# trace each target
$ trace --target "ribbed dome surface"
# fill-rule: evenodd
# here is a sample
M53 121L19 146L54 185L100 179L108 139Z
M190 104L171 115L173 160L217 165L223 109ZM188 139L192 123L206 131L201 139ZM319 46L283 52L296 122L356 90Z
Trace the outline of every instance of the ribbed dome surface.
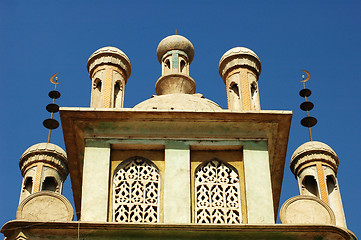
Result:
M27 156L28 155L38 153L52 153L60 156L64 158L65 159L67 159L67 155L65 151L63 149L56 145L51 143L39 143L30 147L22 154L21 159Z
M153 97L138 104L132 109L147 110L182 110L197 111L212 112L216 111L220 111L223 109L219 105L208 99L204 98L202 94L166 94L168 95L153 96Z

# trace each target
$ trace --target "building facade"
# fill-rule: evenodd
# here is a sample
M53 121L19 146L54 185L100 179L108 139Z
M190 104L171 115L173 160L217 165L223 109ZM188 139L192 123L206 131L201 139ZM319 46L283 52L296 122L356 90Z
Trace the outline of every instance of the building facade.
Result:
M131 74L131 63L125 53L114 47L103 47L90 56L87 65L92 87L90 108L61 108L60 113L66 149L66 153L56 145L43 143L33 146L25 152L20 161L20 165L24 178L17 218L5 224L1 230L8 239L129 239L147 238L166 239L350 239L357 239L346 227L341 198L336 176L338 163L337 155L325 144L314 142L307 143L296 150L292 158L291 168L299 183L300 195L286 201L281 208L281 224L276 224L279 208L282 183L292 111L261 110L258 82L261 71L261 60L252 50L242 47L232 48L222 56L219 65L219 72L224 82L227 95L228 109L222 109L219 105L196 92L196 82L190 75L190 65L194 57L194 48L191 42L183 36L173 35L162 40L157 47L157 59L161 65L162 73L155 85L156 95L130 108L123 108L125 86ZM74 212L69 203L61 194L61 185L70 172L77 221L73 221ZM38 210L45 204L53 210L49 211Z

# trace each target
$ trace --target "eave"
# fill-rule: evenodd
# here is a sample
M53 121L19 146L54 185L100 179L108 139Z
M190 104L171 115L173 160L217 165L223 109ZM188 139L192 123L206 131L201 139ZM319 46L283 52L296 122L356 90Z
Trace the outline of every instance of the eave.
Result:
M292 111L272 111L264 110L260 111L234 112L227 110L216 112L172 111L144 111L129 109L104 109L82 108L61 108L60 113L66 150L68 155L68 159L76 212L80 212L81 206L82 169L85 143L86 139L100 139L111 144L116 139L165 139L188 140L214 140L267 141L268 143L275 217L277 216L285 162L290 127L292 115Z

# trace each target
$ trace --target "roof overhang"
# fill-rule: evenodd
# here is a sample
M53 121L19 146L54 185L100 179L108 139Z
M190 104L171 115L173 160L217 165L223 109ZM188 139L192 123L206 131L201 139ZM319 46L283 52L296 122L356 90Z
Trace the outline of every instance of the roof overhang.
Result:
M150 111L127 109L105 109L83 108L66 108L62 107L60 113L64 138L67 154L76 212L80 211L81 198L83 159L86 139L96 139L111 142L115 140L146 139L207 140L211 141L215 140L262 141L267 141L268 145L275 216L277 216L285 162L289 134L292 115L292 111L277 111L269 110L238 112L234 112L227 110L217 112L163 111L158 110Z
M252 240L276 239L281 240L302 240L307 239L330 240L357 240L356 236L349 230L331 225L299 225L283 224L261 225L235 224L230 225L226 224L126 224L115 223L81 222L77 221L69 222L38 222L14 220L6 223L1 230L5 237L10 239L14 239L21 234L25 235L29 239L118 239L119 237L126 239L215 239L225 239L229 240L233 239Z

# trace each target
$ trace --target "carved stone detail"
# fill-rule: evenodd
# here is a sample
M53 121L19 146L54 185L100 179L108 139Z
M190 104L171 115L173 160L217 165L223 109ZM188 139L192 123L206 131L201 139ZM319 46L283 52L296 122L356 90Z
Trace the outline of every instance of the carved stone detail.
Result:
M126 161L118 166L115 172L113 180L113 221L118 222L158 223L159 219L160 175L158 169L149 161L140 157L136 157Z
M195 223L225 223L229 224L236 223L241 223L242 216L240 198L240 187L239 176L236 170L224 163L216 159L208 162L202 166L196 171L195 182Z

